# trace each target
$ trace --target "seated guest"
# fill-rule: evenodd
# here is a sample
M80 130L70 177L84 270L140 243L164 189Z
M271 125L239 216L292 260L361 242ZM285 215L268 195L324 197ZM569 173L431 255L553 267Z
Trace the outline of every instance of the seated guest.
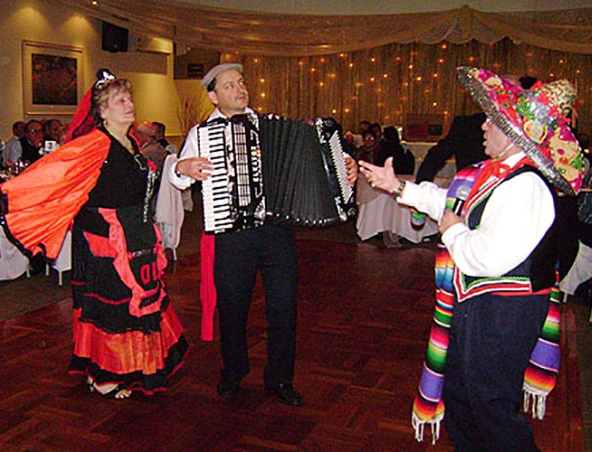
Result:
M356 148L362 146L363 142L363 134L368 130L370 126L370 122L367 120L361 120L358 125L358 130L355 132L346 132L345 136L349 143L352 144Z
M362 145L358 147L355 156L357 161L362 160L366 161L370 163L374 163L379 154L382 152L381 147L378 142L377 138L374 132L370 130L366 130L362 135L363 140Z
M385 136L384 138L383 133L381 125L377 122L370 124L369 128L374 134L376 138L377 143L383 143L385 140Z
M154 121L152 123L155 128L156 134L156 141L159 142L162 146L166 148L170 144L166 138L165 139L166 127L164 123Z
M53 141L60 144L62 140L62 136L63 128L61 121L57 119L48 119L44 124L44 141Z
M156 140L156 129L154 125L149 121L136 121L130 129L130 132L138 142L141 146L145 144Z
M388 157L393 157L393 166L396 174L410 175L414 173L415 165L415 157L408 149L401 144L399 134L396 128L392 126L384 128L384 142L380 145L381 148L375 163L378 166L383 166Z
M358 133L361 135L366 131L369 130L371 124L370 121L366 120L361 120L359 123Z
M142 154L148 159L154 162L159 170L163 169L164 161L168 154L168 152L157 140L157 129L152 122L146 121L140 121L134 123L130 131L130 132L137 140L140 145Z
M31 120L26 123L25 130L25 135L19 139L16 145L11 148L7 158L7 166L13 166L19 160L27 164L33 163L42 157L43 135L43 127L41 122L37 120Z
M1 160L2 158L2 166L7 167L8 157L13 147L17 146L19 139L25 135L25 129L26 123L23 121L17 121L13 123L12 129L13 135L7 142L2 152Z

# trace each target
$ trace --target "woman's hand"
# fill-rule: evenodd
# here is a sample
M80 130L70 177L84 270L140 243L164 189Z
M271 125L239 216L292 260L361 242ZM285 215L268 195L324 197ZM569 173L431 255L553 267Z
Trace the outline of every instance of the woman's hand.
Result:
M385 161L385 167L380 167L361 160L359 162L360 172L370 185L371 187L380 189L390 194L395 193L401 184L401 180L395 176L392 162L394 158L390 157Z
M176 170L177 173L188 176L196 180L202 181L208 178L213 170L213 167L210 161L202 157L194 157L190 158L181 160L177 163Z

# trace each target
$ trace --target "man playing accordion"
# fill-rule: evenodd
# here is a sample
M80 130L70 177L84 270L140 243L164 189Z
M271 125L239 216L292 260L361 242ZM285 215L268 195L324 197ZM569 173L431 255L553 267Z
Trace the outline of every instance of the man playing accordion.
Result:
M208 226L202 238L202 339L213 340L213 306L217 304L219 315L221 347L223 366L217 390L220 397L229 398L237 393L241 381L250 371L246 334L247 319L257 272L261 274L265 292L268 327L267 343L268 359L264 372L264 387L276 396L279 402L294 406L302 405L302 396L293 386L296 337L297 297L298 272L294 228L289 224L270 220L269 211L266 207L265 192L256 188L265 179L266 171L258 172L255 164L255 177L244 183L256 202L249 203L252 213L251 218L240 222L242 227L214 230L215 234L209 233ZM214 144L215 138L200 139L200 129L214 123L246 116L246 135L252 134L249 121L258 116L248 105L249 96L240 64L222 64L214 67L203 78L202 85L216 108L205 124L196 126L190 131L177 164L172 167L171 182L182 190L196 181L204 181L204 192L208 183L216 185L216 172L213 160L206 157ZM357 177L357 165L353 159L346 157L344 165L347 183L353 186ZM248 157L266 152L262 145L258 152L247 151ZM224 145L224 160L232 151L231 146ZM207 208L204 195L204 216L207 221ZM223 183L223 190L228 192L228 185Z

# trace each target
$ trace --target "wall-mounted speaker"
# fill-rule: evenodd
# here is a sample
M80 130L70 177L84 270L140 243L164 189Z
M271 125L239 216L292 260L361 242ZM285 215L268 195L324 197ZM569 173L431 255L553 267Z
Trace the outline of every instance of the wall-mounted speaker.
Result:
M102 24L102 50L110 52L127 52L128 48L128 30L122 27L103 21Z

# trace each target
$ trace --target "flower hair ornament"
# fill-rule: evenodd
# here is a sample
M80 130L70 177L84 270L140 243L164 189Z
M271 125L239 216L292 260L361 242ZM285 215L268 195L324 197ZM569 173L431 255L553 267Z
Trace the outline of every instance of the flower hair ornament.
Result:
M112 81L116 79L115 75L111 73L108 69L99 69L97 72L96 77L97 79L93 87L94 90L99 89L104 85L111 81Z
M524 90L510 81L485 69L470 67L459 67L457 71L461 82L495 125L499 127L512 141L518 147L525 152L542 174L562 192L569 195L576 195L581 189L584 173L583 155L578 142L570 126L570 117L576 97L576 90L568 80L558 80L550 83L536 82L530 89Z

